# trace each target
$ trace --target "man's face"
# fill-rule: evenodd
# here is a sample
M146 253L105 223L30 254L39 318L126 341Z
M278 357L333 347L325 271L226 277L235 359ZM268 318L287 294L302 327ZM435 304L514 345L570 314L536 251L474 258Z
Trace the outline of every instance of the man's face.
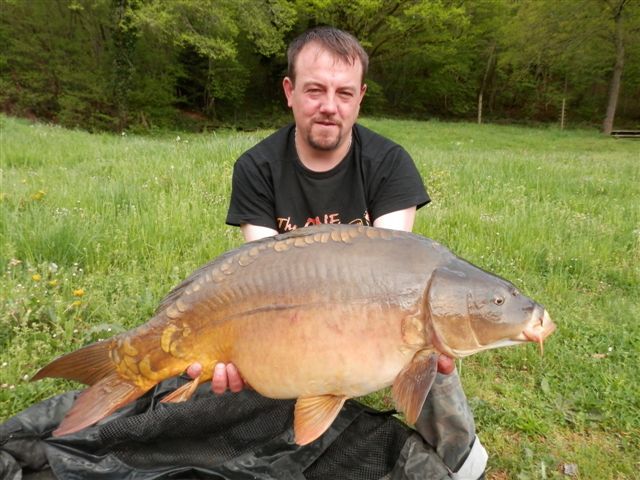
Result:
M302 141L314 149L324 151L334 151L347 140L358 115L360 105L367 87L361 84L362 74L362 65L358 60L352 65L338 60L329 52L312 43L307 45L300 51L295 64L295 86L288 76L282 81L288 105L292 109L297 128L298 141Z

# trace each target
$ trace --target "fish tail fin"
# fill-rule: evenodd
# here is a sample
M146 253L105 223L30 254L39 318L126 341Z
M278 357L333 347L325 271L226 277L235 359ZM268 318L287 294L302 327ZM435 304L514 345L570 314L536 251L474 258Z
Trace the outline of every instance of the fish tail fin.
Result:
M71 409L53 433L54 436L60 436L76 432L97 422L115 411L122 406L138 398L148 390L121 378L116 372L113 372L91 387L85 390L79 395Z
M70 434L95 423L113 412L122 406L138 398L149 389L123 378L116 372L116 367L109 354L112 340L104 340L87 346L81 349L59 357L41 369L31 378L32 382L46 377L71 379L92 386L81 393L76 400L74 404L52 435L57 436Z
M39 380L46 377L70 379L89 385L95 384L115 371L115 366L109 355L110 347L112 340L105 340L105 341L94 343L78 350L62 356L54 360L40 370L32 377L31 381Z

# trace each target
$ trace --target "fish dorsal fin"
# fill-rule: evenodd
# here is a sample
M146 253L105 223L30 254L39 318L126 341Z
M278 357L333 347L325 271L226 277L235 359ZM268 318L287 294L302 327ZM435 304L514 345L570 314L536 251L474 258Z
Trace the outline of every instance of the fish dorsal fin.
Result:
M343 396L327 395L298 398L295 406L294 421L295 440L298 445L305 445L315 440L323 434L333 422L339 413L347 397Z
M395 403L398 409L404 413L406 418L409 423L414 424L420 413L429 391L435 379L437 372L437 367L438 353L428 350L418 351L411 362L398 374L393 384L392 392Z

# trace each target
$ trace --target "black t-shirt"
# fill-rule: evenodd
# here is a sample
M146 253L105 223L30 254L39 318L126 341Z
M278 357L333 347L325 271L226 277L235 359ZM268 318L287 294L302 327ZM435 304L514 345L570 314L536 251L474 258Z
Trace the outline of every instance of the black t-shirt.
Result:
M300 227L323 223L346 223L371 225L375 219L385 214L414 206L421 207L430 201L421 178L410 156L402 147L360 125L354 125L352 145L346 157L334 168L325 172L315 172L308 169L299 160L295 147L295 128L293 124L282 128L243 154L236 162L233 173L231 201L226 221L230 225L251 224L275 229L282 233Z

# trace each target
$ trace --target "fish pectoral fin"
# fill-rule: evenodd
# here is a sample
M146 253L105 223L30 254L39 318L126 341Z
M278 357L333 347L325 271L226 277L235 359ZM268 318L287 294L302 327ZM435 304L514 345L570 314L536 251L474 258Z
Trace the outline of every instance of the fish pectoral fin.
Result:
M204 380L199 377L183 385L167 395L162 398L161 403L176 403L183 402L189 399L193 395L196 390L198 386Z
M126 404L138 398L148 390L125 380L114 373L99 381L94 385L86 389L78 396L73 405L55 431L51 432L56 437L76 432L97 422Z
M412 360L398 375L393 383L392 392L395 403L398 409L404 413L407 421L412 424L415 423L421 411L429 391L435 379L437 372L437 367L438 353L431 351L419 351Z
M323 434L333 422L339 413L347 398L346 396L324 395L319 396L298 398L295 406L294 419L295 442L299 445L305 445L311 443Z

